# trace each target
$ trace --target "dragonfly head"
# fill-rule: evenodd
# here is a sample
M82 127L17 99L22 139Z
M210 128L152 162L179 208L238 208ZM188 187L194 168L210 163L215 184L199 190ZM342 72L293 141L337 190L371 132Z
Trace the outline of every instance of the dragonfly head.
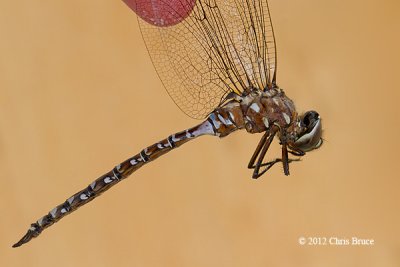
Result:
M306 152L319 148L323 144L322 133L322 128L321 119L319 115L316 111L309 111L299 116L298 127L299 131L296 140L290 144L289 144L292 148Z

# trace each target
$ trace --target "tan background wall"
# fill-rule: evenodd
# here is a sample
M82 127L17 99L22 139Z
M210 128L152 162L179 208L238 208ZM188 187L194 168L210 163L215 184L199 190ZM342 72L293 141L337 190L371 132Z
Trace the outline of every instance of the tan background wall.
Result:
M296 103L299 110L316 109L323 116L326 142L321 150L306 156L302 162L291 165L292 176L284 177L280 165L256 182L250 178L251 174L246 165L260 137L241 132L222 140L206 137L186 145L140 170L123 183L47 230L37 239L16 250L10 246L26 232L28 225L118 163L171 133L191 126L198 122L184 115L171 101L154 71L139 32L135 14L120 1L0 1L0 211L0 266L273 266L400 266L399 166L400 32L400 2L396 0L350 0L346 1L292 0L270 0L279 51L279 84ZM300 246L297 240L301 237L371 238L376 245L368 247L340 246ZM279 153L276 143L268 156L273 157Z

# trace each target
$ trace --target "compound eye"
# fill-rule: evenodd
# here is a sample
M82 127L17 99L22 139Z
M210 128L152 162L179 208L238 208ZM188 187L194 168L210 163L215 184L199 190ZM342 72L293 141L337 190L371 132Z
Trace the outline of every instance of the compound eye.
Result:
M305 132L310 132L315 126L319 120L319 115L317 112L313 111L309 111L305 113L302 120L302 126L307 128L307 131Z
M294 144L295 147L305 152L315 149L320 147L322 143L322 129L321 120L318 113L314 111L308 111L302 116L301 123L305 130L302 134Z

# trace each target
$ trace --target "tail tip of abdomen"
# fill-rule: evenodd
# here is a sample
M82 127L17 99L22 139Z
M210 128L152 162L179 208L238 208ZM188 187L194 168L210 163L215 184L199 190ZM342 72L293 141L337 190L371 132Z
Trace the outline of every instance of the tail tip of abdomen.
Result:
M29 231L16 243L11 246L14 248L19 247L24 244L30 241L33 237L32 232L31 234L31 230L27 230Z
M24 243L20 241L22 240L19 241L11 246L14 248L15 248L19 247Z
M34 225L33 223L31 227L27 232L18 242L11 246L14 248L20 247L22 245L28 242L32 239L36 237L41 233L41 229L36 227L35 223Z
M34 233L33 231L29 229L27 233L16 243L12 246L14 248L19 247L24 244L28 242L33 238L35 237Z

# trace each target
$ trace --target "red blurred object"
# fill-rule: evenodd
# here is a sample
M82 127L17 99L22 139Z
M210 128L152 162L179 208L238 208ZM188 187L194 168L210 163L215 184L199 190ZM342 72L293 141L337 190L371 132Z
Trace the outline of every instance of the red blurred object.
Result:
M147 22L153 25L161 27L166 27L175 25L179 23L189 16L195 6L196 0L123 0L138 16Z

